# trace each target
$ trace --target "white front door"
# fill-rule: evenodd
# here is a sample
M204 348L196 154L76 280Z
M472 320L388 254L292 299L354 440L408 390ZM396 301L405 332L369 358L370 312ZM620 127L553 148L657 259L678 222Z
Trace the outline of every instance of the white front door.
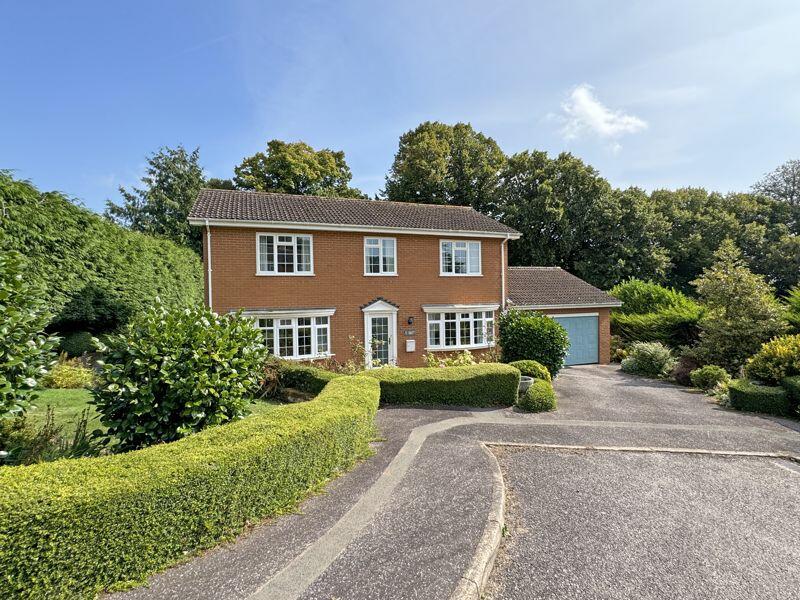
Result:
M371 312L366 314L365 325L365 343L367 366L377 366L389 364L396 364L396 318L395 313Z

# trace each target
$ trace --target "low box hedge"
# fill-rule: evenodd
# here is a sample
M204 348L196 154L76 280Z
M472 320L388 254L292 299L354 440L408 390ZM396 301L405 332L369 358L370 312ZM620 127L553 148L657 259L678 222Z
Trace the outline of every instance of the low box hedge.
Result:
M787 377L782 380L782 386L786 391L789 398L790 405L794 411L800 411L800 376L790 376L792 377Z
M485 363L477 365L437 368L383 368L366 371L362 376L374 378L380 382L382 404L436 404L484 407L500 405L507 406L513 405L517 397L520 375L520 370L505 364L493 363Z
M281 384L285 387L293 388L302 391L316 394L320 393L327 383L336 378L342 377L344 375L306 364L291 363L285 361L280 365L281 379Z
M730 382L728 388L730 405L739 410L765 413L776 415L786 415L791 413L791 404L788 393L783 387L775 386L757 385L747 380L739 379Z
M557 400L551 382L541 379L534 379L530 387L517 400L516 405L521 410L529 412L541 412L557 409Z
M237 534L249 523L289 511L315 487L353 465L357 458L367 454L380 392L377 381L364 377L342 377L330 382L313 401L281 406L272 411L223 426L208 429L181 440L122 454L0 469L0 598L93 598L100 590L121 588L192 554Z

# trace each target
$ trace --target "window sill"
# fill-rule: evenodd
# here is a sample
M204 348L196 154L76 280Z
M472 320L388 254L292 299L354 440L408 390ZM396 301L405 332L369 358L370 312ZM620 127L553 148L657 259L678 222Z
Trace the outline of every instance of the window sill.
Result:
M486 349L494 347L496 343L488 343L490 344L468 345L450 346L444 347L440 346L436 347L425 346L424 350L433 352L442 351L457 351L479 349Z
M310 277L316 275L313 272L309 273L276 273L256 272L255 275L262 277L281 277L285 276L292 277Z
M399 273L364 273L363 275L366 277L397 277Z
M483 273L471 274L464 274L444 273L440 272L440 277L483 277Z
M335 357L335 354L322 354L313 356L293 357L283 357L274 355L281 360L294 361L294 362L307 361L322 360L330 358Z

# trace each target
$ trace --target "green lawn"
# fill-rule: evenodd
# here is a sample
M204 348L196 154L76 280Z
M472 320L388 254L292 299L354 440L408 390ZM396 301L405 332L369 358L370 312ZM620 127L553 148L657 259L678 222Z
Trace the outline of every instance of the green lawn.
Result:
M28 419L38 426L44 421L47 405L52 406L54 410L54 421L63 426L65 434L71 435L74 431L83 410L87 408L90 412L90 420L87 428L89 432L102 427L94 407L88 404L91 397L90 391L83 389L46 389L38 392L39 398L34 402L35 406L27 411ZM274 409L279 404L271 402L258 401L251 405L252 415L263 414Z

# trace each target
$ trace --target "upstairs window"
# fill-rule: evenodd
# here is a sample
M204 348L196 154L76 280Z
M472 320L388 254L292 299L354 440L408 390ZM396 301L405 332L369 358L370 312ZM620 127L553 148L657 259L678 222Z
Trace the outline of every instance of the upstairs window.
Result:
M257 234L257 275L313 275L313 260L312 235L284 234Z
M473 276L481 275L481 243L478 241L458 241L442 240L440 243L440 274L450 276L450 275Z
M365 275L397 275L396 262L396 238L364 237L364 251Z

